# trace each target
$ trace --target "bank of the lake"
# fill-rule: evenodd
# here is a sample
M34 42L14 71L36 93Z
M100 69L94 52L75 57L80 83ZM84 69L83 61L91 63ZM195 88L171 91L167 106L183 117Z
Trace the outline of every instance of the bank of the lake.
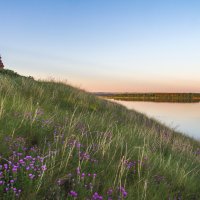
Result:
M129 110L123 106L99 98L86 92L62 83L36 81L30 77L22 77L7 70L1 70L0 75L0 163L0 199L81 199L128 199L147 200L152 199L156 200L165 199L200 199L200 142L176 132L138 112Z

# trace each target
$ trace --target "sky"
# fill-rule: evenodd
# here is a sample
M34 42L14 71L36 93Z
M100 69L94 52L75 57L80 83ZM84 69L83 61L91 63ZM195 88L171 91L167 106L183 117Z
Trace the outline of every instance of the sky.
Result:
M196 0L99 0L18 0L0 0L0 53L5 66L9 69L13 70L21 74L35 77L37 79L54 79L63 81L91 92L200 92L200 1Z

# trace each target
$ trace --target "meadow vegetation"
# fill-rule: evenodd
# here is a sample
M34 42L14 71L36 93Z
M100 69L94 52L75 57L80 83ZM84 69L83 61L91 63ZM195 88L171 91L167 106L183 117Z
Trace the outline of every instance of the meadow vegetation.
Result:
M131 111L120 105L104 100L86 92L62 83L50 81L36 81L30 77L23 77L11 71L1 69L0 74L0 190L0 199L54 199L107 200L116 200L120 199L139 200L196 200L200 199L200 143L161 124L157 121L135 111Z

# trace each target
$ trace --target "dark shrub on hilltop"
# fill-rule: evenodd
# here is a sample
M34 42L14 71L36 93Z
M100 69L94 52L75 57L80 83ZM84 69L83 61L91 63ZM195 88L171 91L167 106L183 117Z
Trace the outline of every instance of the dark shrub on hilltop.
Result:
M7 70L3 69L1 70L0 71L0 75L8 75L14 77L20 77L18 76L20 75L15 72L11 70L5 69Z
M27 78L34 79L34 78L30 76L28 77L27 77L20 75L12 70L6 69L1 69L0 72L0 76L3 75L8 75L8 76L16 78L21 77Z

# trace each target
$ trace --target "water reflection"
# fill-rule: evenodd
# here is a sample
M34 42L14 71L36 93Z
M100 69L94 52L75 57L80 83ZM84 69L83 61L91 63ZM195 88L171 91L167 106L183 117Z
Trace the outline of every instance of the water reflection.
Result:
M200 139L200 103L167 103L147 102L125 101L119 101L113 100L125 106L129 109L133 109L146 114L149 116L159 120L169 126L176 129L178 131L180 131L197 139Z

